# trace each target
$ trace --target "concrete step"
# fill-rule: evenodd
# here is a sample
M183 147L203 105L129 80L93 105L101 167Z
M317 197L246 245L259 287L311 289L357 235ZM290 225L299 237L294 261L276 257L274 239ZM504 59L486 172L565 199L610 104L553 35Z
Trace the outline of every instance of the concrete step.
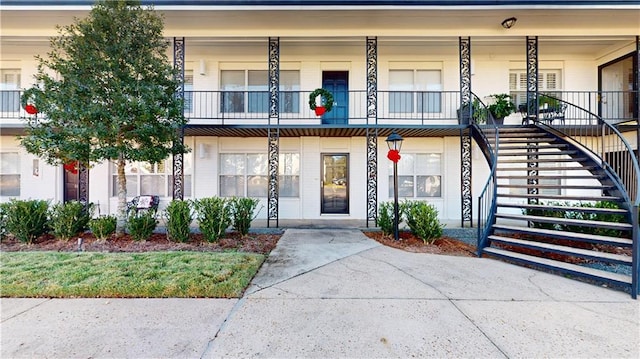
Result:
M583 242L613 245L623 247L632 247L632 239L603 236L590 234L551 230L545 229L524 227L518 226L499 224L494 224L493 229L500 231L515 232L532 235L549 236L555 238L559 238ZM499 234L494 232L496 235Z

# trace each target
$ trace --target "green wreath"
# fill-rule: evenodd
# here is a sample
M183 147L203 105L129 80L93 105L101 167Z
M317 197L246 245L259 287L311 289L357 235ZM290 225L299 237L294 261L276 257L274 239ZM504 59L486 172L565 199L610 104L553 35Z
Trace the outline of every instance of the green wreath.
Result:
M328 91L322 88L318 88L311 92L309 96L309 106L311 110L316 110L316 98L319 94L321 96L322 102L327 112L331 111L334 102L333 95Z

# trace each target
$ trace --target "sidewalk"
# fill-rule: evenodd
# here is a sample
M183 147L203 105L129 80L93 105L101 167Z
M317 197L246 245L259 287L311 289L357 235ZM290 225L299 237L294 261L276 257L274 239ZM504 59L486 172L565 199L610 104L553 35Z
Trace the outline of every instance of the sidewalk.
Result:
M639 358L640 305L627 294L545 273L503 263L496 260L410 253L386 247L368 239L358 230L310 229L288 229L242 299L2 299L1 357L129 358L308 357L324 358L343 357L484 357L593 357Z

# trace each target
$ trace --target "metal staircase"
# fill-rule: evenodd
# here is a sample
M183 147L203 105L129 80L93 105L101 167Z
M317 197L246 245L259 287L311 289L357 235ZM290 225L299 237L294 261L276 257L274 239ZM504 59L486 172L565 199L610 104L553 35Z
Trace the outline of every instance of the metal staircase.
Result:
M478 255L583 278L630 292L634 299L638 293L638 172L637 159L619 161L618 156L625 156L625 152L613 151L597 155L589 145L592 141L602 148L603 139L610 142L611 133L605 133L596 119L589 137L583 132L576 136L569 133L579 127L584 132L584 124L563 125L561 129L538 123L526 126L506 127L492 125L474 126L474 137L491 165L491 175L479 200L479 218Z

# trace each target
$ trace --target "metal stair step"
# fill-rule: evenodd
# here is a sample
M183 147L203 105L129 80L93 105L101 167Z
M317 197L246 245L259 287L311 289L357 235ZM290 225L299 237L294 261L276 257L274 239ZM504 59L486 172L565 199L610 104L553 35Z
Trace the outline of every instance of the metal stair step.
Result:
M628 223L616 222L607 222L603 221L587 220L564 218L539 216L520 214L509 214L497 213L495 217L501 218L517 220L547 223L555 223L565 225L571 225L587 227L592 227L614 229L616 230L627 231L632 229L632 225Z
M540 250L546 252L550 252L578 257L612 263L627 265L632 265L632 258L628 256L617 254L570 247L542 242L538 242L492 235L488 237L491 241L514 246Z
M588 170L597 169L597 166L568 166L566 167L531 167L533 168L525 167L497 167L497 170L502 171L518 171L527 170L548 171L557 171L564 170L562 171L584 170Z
M545 229L524 227L500 224L496 224L492 226L496 230L502 230L510 232L517 232L526 234L548 236L556 238L561 238L592 243L607 244L623 247L632 247L632 239L605 236L581 233L570 232Z
M600 196L596 197L592 196L575 196L561 195L539 194L519 194L501 193L497 193L497 197L521 198L530 199L555 199L559 201L575 200L576 201L612 201L617 202L623 200L619 197L611 196Z
M538 204L529 204L507 203L502 203L498 202L497 205L498 208L509 208L530 209L545 210L562 211L585 212L591 213L610 214L616 214L625 215L629 212L625 209L615 208L617 209L611 208L583 207L567 206L545 204L542 205Z
M594 190L605 190L610 189L615 187L613 186L597 185L561 185L563 184L555 185L538 184L536 185L530 184L524 185L500 184L497 185L498 188L514 188L527 189L531 188L544 189L574 189L581 190L579 189ZM556 177L547 176L551 178L555 178Z
M583 162L589 159L585 157L573 158L558 158L556 159L552 158L522 159L501 159L499 154L498 159L498 164L513 163L560 163Z
M557 270L576 275L594 279L598 279L626 286L631 286L631 277L619 274L576 265L519 253L511 252L495 248L488 247L483 249L483 253L500 258L520 263L543 267L544 268Z
M598 174L586 175L540 175L536 176L518 175L497 175L495 179L549 179L549 178L570 180L591 179L595 179L604 178L607 176L603 173Z
M576 154L579 152L575 150L568 150L564 151L560 150L559 151L547 152L547 151L525 152L512 152L504 153L504 151L499 152L499 156L505 156L512 157L519 156L526 157L532 154L534 154L537 156L546 156L567 155Z
M568 144L560 143L552 143L533 145L527 145L507 146L503 146L506 144L500 143L498 147L498 151L511 150L518 150L541 149L552 149L569 148Z

